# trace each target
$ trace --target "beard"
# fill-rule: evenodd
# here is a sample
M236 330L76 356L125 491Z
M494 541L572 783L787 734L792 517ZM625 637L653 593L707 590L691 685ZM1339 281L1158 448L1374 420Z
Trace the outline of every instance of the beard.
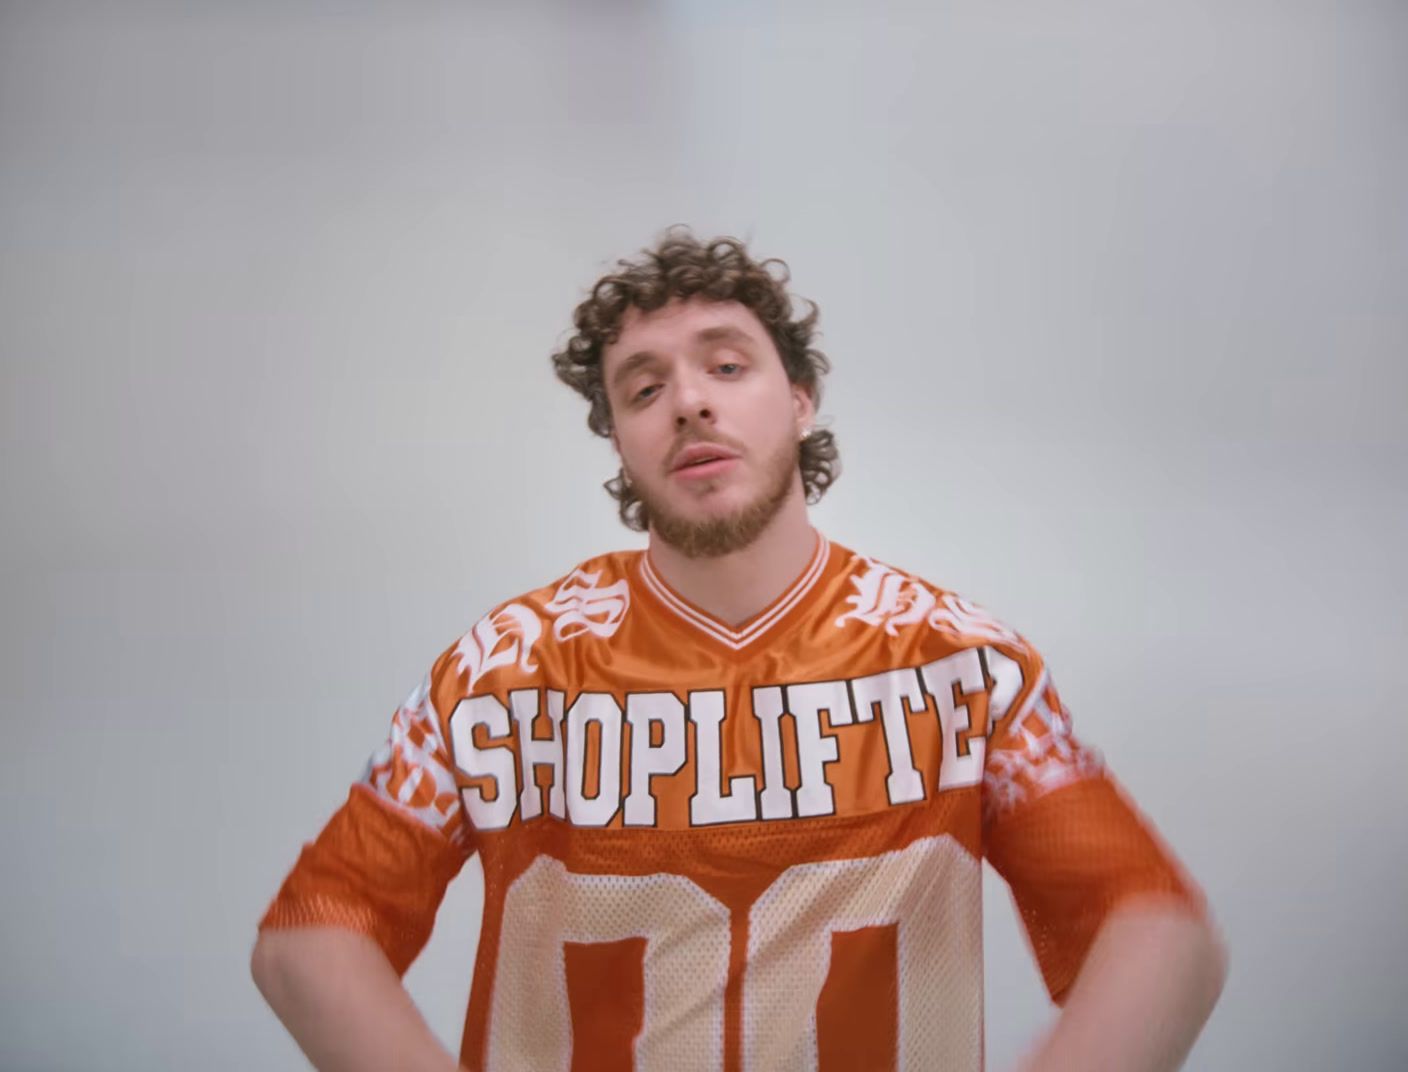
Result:
M663 500L650 494L639 483L631 482L653 534L689 558L710 558L723 556L746 548L760 536L777 515L793 490L799 467L800 449L798 442L789 438L766 463L764 469L764 486L756 498L724 516L694 519L673 512Z

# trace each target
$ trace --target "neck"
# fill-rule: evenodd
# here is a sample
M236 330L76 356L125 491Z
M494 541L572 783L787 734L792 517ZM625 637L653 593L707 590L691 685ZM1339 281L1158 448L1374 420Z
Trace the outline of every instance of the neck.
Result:
M730 554L706 558L690 558L651 532L648 553L652 564L663 580L686 600L730 626L737 626L766 608L798 578L815 552L818 536L808 520L804 498L798 486L763 533L750 545Z

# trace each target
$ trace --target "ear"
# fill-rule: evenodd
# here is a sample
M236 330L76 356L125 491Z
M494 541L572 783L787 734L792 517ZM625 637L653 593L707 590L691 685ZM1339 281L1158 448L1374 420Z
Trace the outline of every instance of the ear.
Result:
M802 385L793 383L792 388L797 437L802 438L805 433L810 431L815 423L816 415L815 404L810 391Z

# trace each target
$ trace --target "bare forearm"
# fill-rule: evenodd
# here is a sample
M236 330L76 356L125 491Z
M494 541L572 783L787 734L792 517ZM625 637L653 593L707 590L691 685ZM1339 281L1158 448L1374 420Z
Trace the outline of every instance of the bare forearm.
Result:
M1144 1072L1162 1072L1179 1068L1215 1005L1226 974L1226 955L1218 935L1208 923L1165 901L1134 902L1114 912L1101 928L1054 1027L1021 1066L1021 1072L1058 1072L1104 1068Z
M347 930L330 927L263 931L256 945L250 967L262 994L315 1067L324 1072L403 1070L410 1072L449 1072L459 1067L434 1036L380 948L371 939Z

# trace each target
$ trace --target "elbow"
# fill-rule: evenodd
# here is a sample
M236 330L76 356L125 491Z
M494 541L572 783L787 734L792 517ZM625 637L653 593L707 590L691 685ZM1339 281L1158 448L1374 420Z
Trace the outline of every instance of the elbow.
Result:
M1208 1005L1209 1013L1219 998L1227 980L1230 964L1229 950L1224 935L1209 921L1205 926L1205 939L1207 951L1205 956Z
M284 974L277 948L278 944L267 931L261 931L252 950L250 961L250 974L260 993L271 1006L277 1007L279 995L283 990L282 982Z
M259 933L253 948L250 959L250 970L251 976L257 988L264 993L273 971L271 954L263 932Z
M1170 953L1181 946L1182 976L1189 1000L1201 1008L1203 1018L1210 1016L1224 988L1229 970L1229 951L1225 938L1205 903L1187 903L1173 910L1175 931L1170 935L1173 943ZM1178 915L1183 917L1181 922L1176 922Z
M1205 911L1200 917L1188 920L1178 945L1182 946L1182 955L1176 957L1182 964L1180 975L1184 1006L1201 1026L1210 1017L1223 991L1229 971L1229 952L1224 936Z

